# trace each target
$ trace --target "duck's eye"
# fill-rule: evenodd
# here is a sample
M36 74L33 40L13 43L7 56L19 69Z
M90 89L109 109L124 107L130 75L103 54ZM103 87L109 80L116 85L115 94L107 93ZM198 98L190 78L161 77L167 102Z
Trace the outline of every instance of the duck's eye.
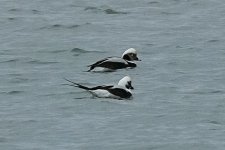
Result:
M126 88L129 89L133 89L132 84L131 86L131 81L128 81L126 85Z

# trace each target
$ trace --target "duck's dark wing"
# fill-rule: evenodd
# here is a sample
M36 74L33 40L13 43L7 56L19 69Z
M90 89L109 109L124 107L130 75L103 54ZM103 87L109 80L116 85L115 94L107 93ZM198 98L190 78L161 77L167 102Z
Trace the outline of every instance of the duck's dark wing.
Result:
M111 69L113 70L126 68L129 67L133 68L136 67L136 64L132 62L128 61L125 60L121 58L117 58L113 57L114 58L110 58L102 62L95 67L101 67Z
M88 65L88 67L95 66L103 62L109 58L111 57L107 57L107 58L102 59L90 65Z
M106 58L101 60L89 66L91 68L87 71L90 71L94 69L96 67L101 67L111 69L113 70L120 69L128 67L128 63L124 60L118 57L108 57Z
M96 90L100 89L107 90L113 87L113 85L107 85L109 86L103 85L101 86L97 86L89 89L92 90Z
M119 69L125 68L129 65L125 64L127 63L119 62L106 61L102 62L102 63L98 65L98 67L102 67L114 70Z
M120 88L110 88L106 90L108 90L108 92L110 92L112 94L121 98L126 98L126 99L131 97L132 95L130 92L124 89Z
M112 57L109 57L102 59L90 65L87 66L91 68L87 71L91 71L92 70L100 64L110 58Z

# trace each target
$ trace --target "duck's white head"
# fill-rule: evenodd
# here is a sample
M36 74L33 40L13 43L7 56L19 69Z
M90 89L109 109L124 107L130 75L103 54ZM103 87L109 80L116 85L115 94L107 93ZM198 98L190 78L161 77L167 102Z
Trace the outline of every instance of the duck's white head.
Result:
M138 61L139 60L137 56L137 52L134 48L130 48L128 49L122 54L122 58L129 61L134 61L134 60Z
M126 88L127 89L134 89L132 85L132 82L130 77L128 76L126 76L122 78L118 83L119 86L122 86Z

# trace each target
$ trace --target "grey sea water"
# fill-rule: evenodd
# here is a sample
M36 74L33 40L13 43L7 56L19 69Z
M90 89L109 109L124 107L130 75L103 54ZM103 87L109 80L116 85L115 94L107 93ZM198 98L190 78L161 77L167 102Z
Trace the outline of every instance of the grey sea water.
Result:
M79 149L88 150L110 149L133 150L139 149L154 150L224 150L225 144L225 21L225 4L223 0L144 0L140 1L134 0L69 0L65 1L55 0L0 0L0 150L75 150ZM90 94L82 90L65 85L64 77L83 84L91 86L118 82L124 75L129 75L133 78L134 94L133 100L126 101L92 98ZM142 61L137 63L138 67L134 69L121 70L110 73L95 73L83 72L88 70L87 65L107 56L120 56L126 49L131 47L138 49L138 54Z

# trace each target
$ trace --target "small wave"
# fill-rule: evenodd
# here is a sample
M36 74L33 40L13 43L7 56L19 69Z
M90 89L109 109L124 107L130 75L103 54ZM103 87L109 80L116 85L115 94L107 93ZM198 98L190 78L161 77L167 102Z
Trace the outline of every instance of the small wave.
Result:
M72 52L81 53L88 53L89 51L82 49L78 48L74 48L70 51Z
M73 28L77 28L81 26L82 25L70 25L72 26L67 26L67 28L72 29Z
M62 53L68 51L66 50L55 50L53 51L48 52L50 53Z
M3 143L7 141L7 139L3 137L0 137L0 143Z
M164 114L160 115L156 115L155 117L157 118L161 118L167 116Z
M40 53L47 53L54 54L67 52L69 50L63 49L61 50L52 50L48 51L44 50L46 51L40 50L36 52Z
M45 97L50 97L58 95L59 94L53 93L49 93L51 94L47 94L39 95Z
M42 29L73 29L78 28L85 25L89 25L91 23L87 23L83 24L78 24L70 25L56 24L46 26L39 28Z
M1 61L0 63L9 63L18 62L20 60L18 59L11 59L9 60Z
M96 12L96 10L100 11L102 10L96 7L88 6L89 7L85 7L84 10L86 11L91 10L95 10Z
M200 91L190 92L190 94L204 95L207 94L224 94L225 92L225 91L219 90L213 90L209 91L205 90L207 91Z
M225 93L224 91L218 90L213 90L215 91L211 91L208 93L216 94L221 93Z
M52 25L46 26L39 28L42 29L54 29L65 28L65 26L60 24L56 24Z
M15 20L17 19L13 17L9 17L8 20L13 21L11 20Z
M124 12L116 11L112 9L106 9L103 11L107 14L127 14L127 12Z
M150 46L154 46L156 44L148 43L144 45Z
M19 12L24 10L17 8L13 8L8 10L10 12ZM39 14L41 12L39 10L33 9L31 10L30 11L34 14Z
M33 119L29 119L22 122L29 123L35 123L39 121Z
M73 91L68 91L70 92L65 92L61 94L64 95L71 95L83 93L86 93L86 91L77 91L79 92ZM67 84L67 86L68 86L68 85Z
M152 2L148 2L148 4L159 4L159 2L157 1L150 1Z
M32 12L34 14L39 14L41 12L39 10L33 9Z
M129 14L126 12L117 11L115 10L110 8L104 9L105 8L101 8L89 6L83 9L86 11L91 11L96 13L99 12L103 12L107 14Z
M10 73L6 75L8 75L8 76L16 78L18 77L18 78L22 76L22 74L16 73Z
M221 123L217 121L208 121L208 123L218 125L222 124Z
M181 13L171 12L161 12L162 15L179 15Z
M21 10L17 8L14 8L7 10L11 12L16 12L21 11Z
M63 106L59 107L59 109L64 110L74 109L75 108L71 105L69 106Z
M14 91L12 91L6 93L11 95L23 93L25 91L12 90Z
M82 49L78 48L74 48L70 51L75 54L74 55L74 56L78 56L85 53L103 53L99 51L89 51Z
M28 61L27 63L32 64L54 64L59 62L51 61L47 61L49 62L37 60L30 60L32 61Z
M41 97L57 97L65 95L70 95L79 94L82 92L78 92L72 91L73 92L68 92L54 93L40 94ZM86 92L85 90L84 92ZM67 84L67 86L68 86L68 85Z
M206 41L210 43L219 42L219 40L214 39L212 40Z
M53 24L55 25L51 25L50 28L62 28L66 26L59 24Z
M17 77L13 79L12 79L11 83L23 83L29 81L29 79L25 78Z
M73 99L80 99L78 100L83 99L89 99L93 97L88 96L90 97L76 97Z
M10 51L11 50L1 50L0 55L12 55Z

